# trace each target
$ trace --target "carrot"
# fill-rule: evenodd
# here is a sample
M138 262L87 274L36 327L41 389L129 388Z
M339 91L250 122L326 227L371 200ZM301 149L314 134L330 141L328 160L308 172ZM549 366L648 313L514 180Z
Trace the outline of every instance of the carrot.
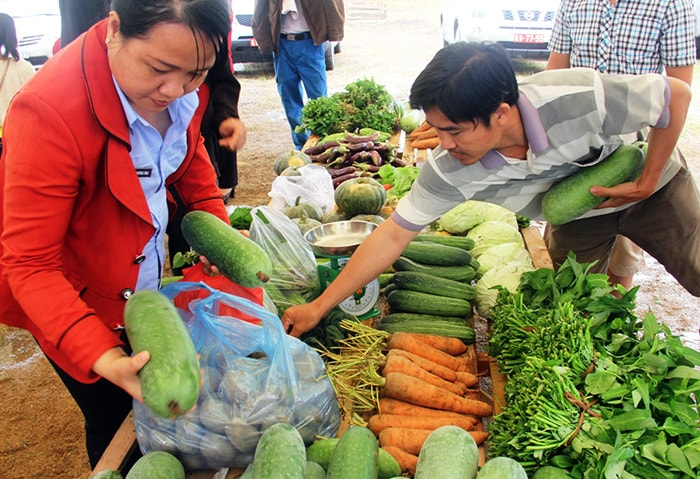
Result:
M391 335L387 343L388 349L401 349L425 358L449 368L455 371L464 370L465 366L464 362L458 358L437 349L424 343L420 342L413 337L401 332L398 332Z
M391 447L397 447L410 454L418 455L423 444L432 431L428 430L390 427L381 431L379 435L379 444L382 448ZM467 431L474 439L477 445L482 445L488 438L489 433L485 431Z
M480 420L472 416L467 415L460 413L436 409L415 405L391 398L380 398L379 405L379 411L383 414L389 414L411 416L434 417L459 418L467 417L477 422Z
M475 430L478 420L475 418L464 415L460 417L439 417L409 416L381 413L371 416L368 420L367 427L377 435L383 430L390 427L400 427L404 428L433 430L446 425L453 425L468 431Z
M480 417L491 416L493 411L491 405L483 401L465 398L405 374L399 373L388 373L385 377L385 384L382 390L383 397L389 397L420 406L468 414Z
M452 369L420 356L411 352L400 349L391 349L388 354L400 355L409 359L426 370L448 381L455 381L457 378L457 372Z
M393 446L386 446L381 449L383 449L396 459L401 469L402 473L410 473L412 477L415 473L418 460L418 456L416 455L410 454L397 447Z
M467 346L464 342L457 338L436 335L428 334L402 332L402 334L407 334L418 340L444 352L455 356L459 355L467 351Z
M416 141L431 138L437 137L437 130L434 128L430 128L426 130L415 135L412 134L410 137L411 141Z
M479 378L474 374L470 372L461 371L457 371L455 374L457 375L456 380L462 383L467 387L471 387L479 383Z
M418 455L423 444L432 431L423 429L416 429L391 427L385 429L380 432L378 438L380 446L384 448L389 447L396 447L410 454Z
M415 149L427 149L429 148L433 149L438 147L440 143L439 137L435 137L422 140L418 140L412 141L410 146Z
M392 372L398 372L413 376L435 386L439 387L458 395L463 396L466 391L465 384L449 382L425 370L407 358L394 354L390 352L386 357L385 364L382 371L383 376Z
M423 132L433 127L426 121L423 121L418 127L411 131L410 135L418 134Z

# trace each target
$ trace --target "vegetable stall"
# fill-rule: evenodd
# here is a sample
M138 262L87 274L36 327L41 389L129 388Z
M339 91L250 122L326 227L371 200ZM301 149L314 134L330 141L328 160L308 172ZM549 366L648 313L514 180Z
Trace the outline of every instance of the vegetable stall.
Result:
M193 214L183 222L195 251L178 260L195 263L198 253L221 260L224 275L235 284L263 292L258 303L224 300L207 310L216 319L204 329L187 325L206 373L196 410L168 418L151 418L147 406L138 406L124 424L96 468L94 476L124 469L137 447L146 452L141 468L154 468L165 450L187 467L171 465L174 478L381 478L498 478L695 477L700 464L699 417L696 400L700 387L700 353L685 346L649 313L640 318L634 314L635 287L629 291L609 286L605 275L592 274L572 256L555 272L538 227L502 207L475 201L461 203L419 234L390 269L335 308L313 329L297 340L283 339L278 320L287 307L312 300L334 278L345 260L370 231L390 215L397 200L407 192L436 142L436 135L417 113L394 101L379 84L367 79L350 84L343 93L309 102L301 124L315 134L303 150L283 155L274 160L275 187L284 192L264 206L234 208L230 218L233 228ZM276 362L278 352L265 341L228 359L234 347L225 342L226 328L204 337L204 331L241 314L252 338L260 327L291 345L283 376L296 375L302 388L272 375L274 388L259 381ZM341 230L352 246L331 241L320 232ZM190 305L208 305L219 292L209 288L210 297L197 297ZM250 237L241 236L235 229L250 230ZM362 225L360 230L344 229L347 224ZM294 395L314 389L317 396ZM247 377L232 374L249 369Z

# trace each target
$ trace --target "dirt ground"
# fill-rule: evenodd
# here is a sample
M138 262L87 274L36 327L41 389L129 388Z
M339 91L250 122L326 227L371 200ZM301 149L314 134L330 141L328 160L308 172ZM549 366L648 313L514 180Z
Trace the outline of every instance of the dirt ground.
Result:
M84 435L81 415L32 338L25 332L0 326L0 394L4 399L0 405L0 479L88 478L90 470L84 450ZM387 0L385 10L363 12L351 6L341 53L337 54L335 69L329 73L329 94L342 89L350 82L363 78L371 78L384 85L399 100L405 100L413 80L441 45L439 18L440 0L421 0L414 2ZM239 155L240 184L236 190L234 204L253 206L267 202L269 189L274 176L272 164L276 156L291 149L292 144L275 85L272 69L249 65L236 65L242 87L241 114L248 127L248 143ZM700 349L700 299L692 297L652 259L648 257L646 269L635 278L642 287L638 296L639 312L650 310L695 349ZM700 78L696 78L693 105L681 143L697 180L700 176ZM700 76L700 70L696 65L696 76Z

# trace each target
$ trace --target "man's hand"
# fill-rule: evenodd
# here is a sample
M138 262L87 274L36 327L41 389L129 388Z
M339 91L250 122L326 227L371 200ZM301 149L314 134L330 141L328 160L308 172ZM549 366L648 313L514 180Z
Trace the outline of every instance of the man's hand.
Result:
M286 332L292 336L299 337L304 333L310 331L319 323L323 316L321 311L313 302L305 304L292 306L285 310L282 319L282 324Z

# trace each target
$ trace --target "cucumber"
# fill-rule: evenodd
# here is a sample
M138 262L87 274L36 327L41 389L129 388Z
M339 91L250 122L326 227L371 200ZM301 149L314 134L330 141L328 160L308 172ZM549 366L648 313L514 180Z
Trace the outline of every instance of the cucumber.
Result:
M362 426L352 426L341 435L330 459L327 471L327 479L377 479L379 468L378 461L379 449L377 439L373 433L367 428Z
M467 431L456 426L448 425L432 431L425 441L420 451L415 473L413 479L475 479L478 466L478 449L475 441Z
M287 423L275 423L264 431L256 447L253 462L253 479L304 479L307 459L304 442L299 432L291 425Z
M433 242L441 244L460 248L466 250L470 250L476 245L473 239L463 236L439 234L419 233L414 239L413 241Z
M146 290L139 290L132 295L126 303L124 313L124 321L126 333L134 353L145 351L150 352L150 359L139 372L144 403L155 415L165 418L173 418L186 413L195 406L199 395L201 379L200 366L194 344L179 314L170 299L158 291Z
M514 459L503 456L499 456L487 460L480 469L477 474L477 479L501 479L505 478L512 479L528 479L528 475L522 465Z
M531 479L569 479L573 478L571 477L566 470L557 467L551 466L544 466L537 469Z
M437 266L462 266L469 265L472 259L472 255L467 251L461 248L433 242L412 240L405 248L401 255L402 256L422 264Z
M381 318L381 324L396 324L409 322L428 323L434 321L438 321L442 323L448 323L465 324L465 318L462 317L440 316L428 314L393 312L386 315Z
M183 218L181 225L183 235L194 251L206 257L210 263L217 266L221 273L235 283L245 287L259 287L270 278L273 269L271 260L267 252L259 245L211 213L198 210L188 212Z
M470 284L446 278L436 277L428 273L413 271L401 271L394 273L391 281L401 289L404 289L432 294L440 296L462 299L467 301L475 299L476 295L476 289Z
M605 198L594 196L589 191L592 186L601 186L610 187L632 180L638 176L644 165L646 142L636 142L630 145L622 145L606 158L595 165L583 168L575 174L557 183L546 192L542 199L542 212L545 219L553 225L560 225L576 219L602 202Z
M426 265L412 260L401 255L393 264L393 268L397 271L412 271L423 272L438 277L450 279L463 282L470 281L476 277L476 269L472 266L440 266Z
M467 301L455 298L442 297L426 293L414 291L398 289L391 292L386 298L391 308L392 312L402 312L437 315L438 316L465 317L472 312L472 305Z
M126 475L125 479L185 479L185 474L184 465L173 455L164 451L153 451L147 453L138 459Z
M400 332L404 332L426 334L457 338L462 340L466 344L473 344L477 338L474 329L468 326L464 319L457 318L459 322L455 321L451 318L420 314L404 313L392 313L386 317L401 314L408 316L429 316L434 319L427 320L415 319L409 319L402 322L398 321L385 322L386 318L385 316L377 327L377 329L391 333Z

